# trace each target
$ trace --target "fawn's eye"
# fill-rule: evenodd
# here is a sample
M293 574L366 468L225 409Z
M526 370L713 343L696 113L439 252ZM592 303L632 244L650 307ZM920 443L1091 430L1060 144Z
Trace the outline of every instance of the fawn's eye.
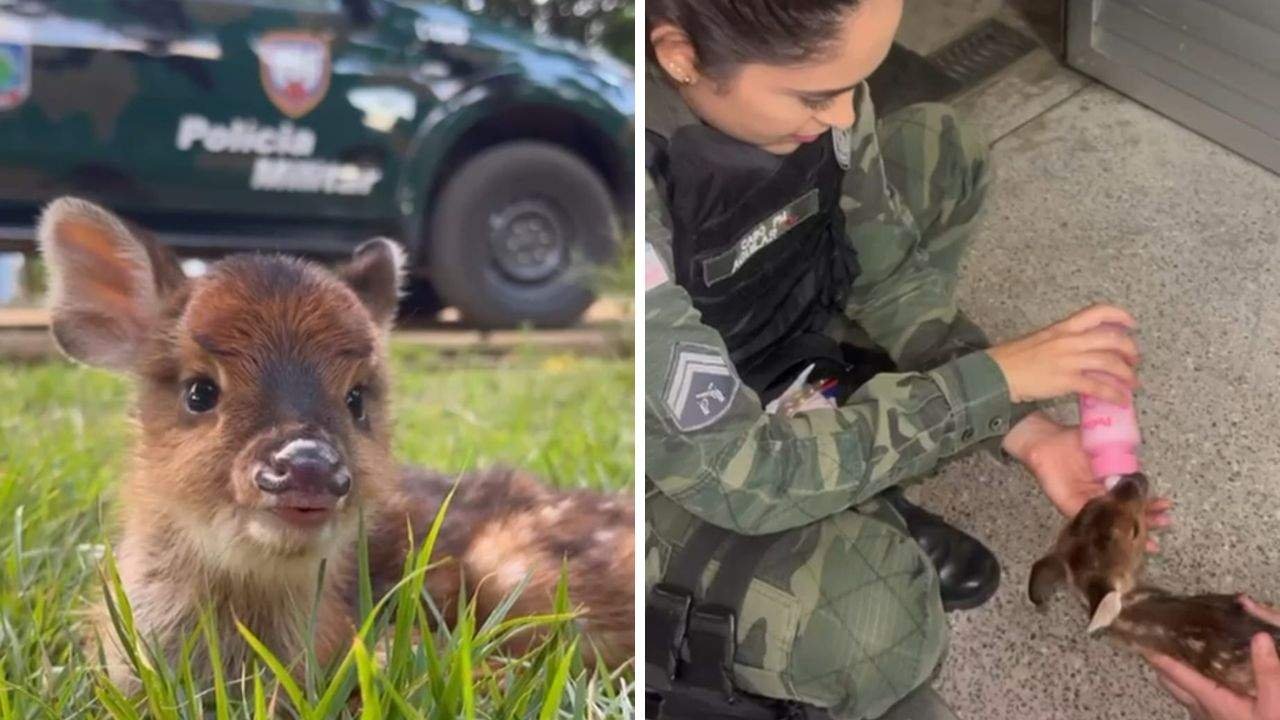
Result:
M346 405L354 420L358 422L365 420L364 394L365 390L364 386L358 385L350 390L346 397Z
M219 395L219 389L213 381L207 378L197 378L188 382L184 395L184 401L187 409L193 413L202 413L207 412L216 406Z

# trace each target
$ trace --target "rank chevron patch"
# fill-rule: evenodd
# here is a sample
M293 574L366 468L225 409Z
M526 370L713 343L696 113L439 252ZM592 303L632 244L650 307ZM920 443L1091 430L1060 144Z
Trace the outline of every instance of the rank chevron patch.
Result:
M730 408L741 383L730 363L723 353L715 347L693 343L677 343L674 349L664 392L664 403L671 414L678 429L686 432L704 428L719 420Z

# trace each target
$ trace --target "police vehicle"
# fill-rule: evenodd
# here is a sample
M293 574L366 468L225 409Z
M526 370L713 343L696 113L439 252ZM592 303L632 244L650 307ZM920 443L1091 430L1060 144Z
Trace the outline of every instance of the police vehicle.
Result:
M322 256L344 255L370 235L391 236L406 246L418 297L436 295L477 326L564 325L576 321L593 298L594 269L614 255L621 225L632 204L634 94L631 68L577 46L500 26L444 5L410 0L0 0L0 242L29 251L39 206L66 193L95 200L150 229L182 254L202 255L244 250L273 250Z

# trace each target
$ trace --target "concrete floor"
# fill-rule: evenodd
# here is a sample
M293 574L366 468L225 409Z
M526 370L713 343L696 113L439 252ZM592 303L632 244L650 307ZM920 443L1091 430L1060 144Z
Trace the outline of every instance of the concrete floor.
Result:
M1130 309L1140 321L1145 390L1139 397L1146 467L1158 489L1177 501L1176 526L1162 538L1163 552L1149 562L1148 579L1183 593L1247 591L1280 604L1280 556L1274 528L1280 520L1280 445L1274 439L1280 413L1280 178L1126 98L1058 65L1050 53L1041 50L956 104L989 132L998 178L961 281L961 304L998 340L1040 328L1093 301L1108 300ZM915 492L922 502L988 541L1002 561L1005 582L993 601L979 610L952 615L952 648L935 686L964 720L1144 719L1185 717L1135 656L1084 636L1085 612L1063 594L1042 614L1025 598L1029 568L1051 543L1062 521L1026 472L979 455L956 463ZM962 24L1010 8L983 0L909 0L903 43L924 53L955 37ZM1070 402L1062 408L1065 418L1075 415Z

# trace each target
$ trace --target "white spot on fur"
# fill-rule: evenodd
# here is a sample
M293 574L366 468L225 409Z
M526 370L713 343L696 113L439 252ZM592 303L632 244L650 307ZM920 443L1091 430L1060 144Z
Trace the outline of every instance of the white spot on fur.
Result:
M1122 609L1120 591L1112 591L1106 595L1100 603L1086 631L1090 635L1111 625L1119 615Z
M512 558L500 566L495 579L500 585L504 592L509 591L519 585L530 574L530 569L526 563L516 558Z

